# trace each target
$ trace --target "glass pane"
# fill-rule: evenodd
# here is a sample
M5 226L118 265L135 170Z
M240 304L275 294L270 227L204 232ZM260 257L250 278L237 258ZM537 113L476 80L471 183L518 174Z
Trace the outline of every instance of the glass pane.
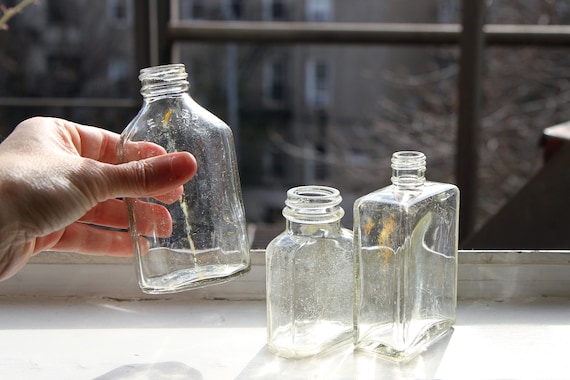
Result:
M483 110L480 155L481 163L479 179L480 183L479 220L484 220L495 212L522 188L525 184L542 166L544 153L540 141L545 128L570 120L570 70L570 59L566 48L519 47L488 47L485 52L482 88ZM523 0L489 1L485 20L491 24L552 25L570 25L570 4L563 0L548 1L544 0L527 1Z
M570 120L570 59L567 49L522 48L494 47L486 49L485 58L485 69L482 85L483 92L481 141L480 154L480 219L485 218L497 211L506 201L516 194L541 167L543 163L543 149L540 143L544 128Z
M184 43L179 46L181 59L190 69L191 94L197 101L233 126L239 153L240 170L248 218L253 222L271 223L283 220L280 214L286 190L294 185L319 183L340 189L345 199L345 224L351 224L352 203L355 198L390 183L390 157L395 150L418 149L425 151L429 161L428 176L431 180L453 182L455 148L457 49L376 47L372 46L237 45L237 54L230 53L229 45ZM283 89L285 94L279 108L265 101L263 78L267 76L266 62L276 62L287 62ZM231 120L230 104L237 104L237 118ZM237 79L228 74L228 66L238 73ZM239 99L229 99L236 92Z
M280 221L286 189L300 184L315 183L338 187L345 197L346 225L351 225L351 203L356 197L390 183L389 158L394 149L422 149L428 157L428 179L454 182L458 57L458 48L380 46L236 44L176 43L181 59L190 72L191 92L196 100L231 124L235 128L248 217L254 222ZM77 2L50 0L31 5L9 22L9 30L0 32L0 136L4 136L20 121L33 115L50 115L121 131L139 107L50 106L42 101L51 98L140 99L134 53L133 1ZM544 128L570 119L568 103L569 54L563 49L487 47L484 66L480 180L479 225L523 186L542 164L539 140ZM316 9L326 9L333 22L359 22L459 23L461 0L406 1L396 0L360 0L354 1L316 1ZM290 21L306 21L306 2L290 0L275 1L179 0L183 18L221 20L232 14L242 20L261 20L272 17ZM487 23L570 24L570 6L566 0L548 1L488 1ZM39 106L16 105L18 97L38 99ZM307 88L313 88L315 102L307 102ZM264 66L278 62L283 66L270 69ZM308 70L307 62L322 63ZM312 77L315 85L307 87Z
M133 2L128 0L85 2L50 0L35 3L27 7L9 21L8 30L0 31L0 109L0 135L5 136L20 121L30 116L43 115L67 118L80 123L94 124L120 132L136 113L139 89L134 54ZM136 99L131 108L113 108L113 101L98 107L82 101L85 107L68 106L60 102L52 102L52 98L83 99L95 98L102 99Z
M555 25L568 25L570 22L570 3L566 0L535 0L531 1L521 0L493 0L487 2L488 9L487 14L487 23L494 24L535 24L544 25L548 24Z
M428 179L454 182L454 171L457 98L458 50L453 48L294 45L278 46L240 44L238 58L232 63L240 74L232 85L223 75L215 79L215 73L203 74L203 70L223 73L228 64L223 47L217 45L181 44L184 60L199 70L201 79L211 90L204 90L197 84L193 90L197 97L212 93L207 102L219 113L227 115L226 86L237 86L239 97L239 135L244 192L258 194L259 189L271 186L266 199L254 206L267 207L275 212L248 210L253 221L279 220L282 198L274 195L296 184L318 182L340 188L348 200L389 183L389 155L396 149L421 149L428 155ZM555 49L503 48L487 47L484 66L479 205L478 226L492 215L525 184L542 164L540 138L543 128L568 120L567 72L568 58L564 51ZM287 57L286 105L270 111L259 99L261 71L257 63L274 56ZM561 2L527 4L525 18L518 17L500 2L491 2L488 15L489 21L511 23L568 22L570 9ZM460 1L441 0L432 12L391 13L393 22L460 22ZM322 82L324 72L316 62L326 62L330 78L330 103L325 107L312 107L308 98L318 98L317 84ZM358 12L335 12L336 21L371 21L368 17L384 18L377 12L390 1L372 6L366 15ZM543 15L554 11L550 19Z

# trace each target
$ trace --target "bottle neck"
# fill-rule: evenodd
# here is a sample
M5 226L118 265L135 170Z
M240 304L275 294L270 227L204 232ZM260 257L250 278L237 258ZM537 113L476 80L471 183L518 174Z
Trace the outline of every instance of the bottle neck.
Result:
M286 223L286 231L291 234L295 235L302 236L317 238L325 238L339 234L342 228L341 224L339 220L333 222L318 224L311 224L301 223L293 221L287 220Z
M183 64L172 64L145 68L140 71L139 79L141 82L141 94L145 102L152 102L160 99L181 96L188 93L189 85L187 79L188 75Z
M421 189L424 185L425 181L426 162L426 158L423 153L414 151L401 151L393 154L391 162L392 172L391 181L397 191L412 191Z
M287 193L286 207L283 210L283 214L287 221L287 230L293 233L307 235L324 234L331 231L340 229L340 221L345 212L340 205L342 198L338 190L330 187L322 186L301 186L290 189Z

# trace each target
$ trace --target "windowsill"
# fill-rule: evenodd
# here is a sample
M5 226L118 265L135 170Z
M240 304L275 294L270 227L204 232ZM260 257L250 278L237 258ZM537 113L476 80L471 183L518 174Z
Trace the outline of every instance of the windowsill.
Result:
M551 379L568 377L570 363L567 359L567 347L570 337L570 254L561 252L462 252L460 258L458 319L453 333L407 364L396 364L346 348L304 360L285 360L268 353L265 343L266 323L265 316L263 251L254 251L252 271L229 283L172 295L160 296L144 296L138 289L132 263L111 264L107 263L38 263L30 264L15 277L0 284L0 343L3 353L0 378L90 378L115 379L144 374L150 378L184 376L190 379L248 379L333 378L352 379L391 378L452 378L456 379L515 378Z
M0 340L3 354L0 374L1 378L79 378L124 379L137 374L143 378L226 379L279 379L324 378L361 379L387 378L392 379L417 378L465 379L508 378L554 379L567 377L570 367L567 357L567 346L570 339L570 300L558 298L507 302L485 301L461 301L458 306L458 318L453 333L436 344L429 350L407 364L395 364L345 347L337 351L301 360L288 360L277 357L268 352L265 343L265 303L261 301L167 300L125 301L103 298L0 297Z
M252 250L252 268L250 272L239 278L228 283L176 294L151 297L143 294L139 289L132 259L105 257L93 257L55 252L43 253L33 258L31 262L13 278L0 283L0 294L16 296L93 296L126 299L156 298L165 299L206 299L263 300L265 296L265 250ZM570 251L474 251L464 250L459 252L458 295L460 299L524 299L530 297L570 297Z

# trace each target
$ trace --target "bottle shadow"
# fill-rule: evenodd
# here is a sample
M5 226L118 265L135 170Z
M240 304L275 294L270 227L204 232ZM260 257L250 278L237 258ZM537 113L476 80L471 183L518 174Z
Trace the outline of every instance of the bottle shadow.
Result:
M142 379L165 380L204 380L203 376L200 371L179 362L160 362L158 363L145 363L124 365L113 370L94 379L95 380L129 380Z
M353 345L345 345L334 350L310 357L299 359L287 359L276 355L269 351L267 345L263 347L238 376L235 380L280 379L367 380L384 378L393 380L416 379L431 379L435 377L438 369L453 333L452 330L428 347L425 351L406 361L397 362L386 359L379 356L354 349Z

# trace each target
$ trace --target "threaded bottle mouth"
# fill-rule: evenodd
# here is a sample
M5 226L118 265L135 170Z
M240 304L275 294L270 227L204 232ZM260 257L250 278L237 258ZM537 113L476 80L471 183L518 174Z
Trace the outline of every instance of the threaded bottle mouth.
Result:
M144 68L140 70L139 75L139 81L148 80L152 80L164 82L177 81L182 80L186 80L188 76L185 70L185 64L169 64L167 65L162 65Z
M424 153L417 151L401 151L393 153L391 160L392 168L399 170L412 169L421 170L425 171L426 167L426 157Z
M140 70L139 79L141 82L141 93L145 99L161 97L161 96L180 93L187 92L189 88L189 84L187 80L188 76L184 64L170 64L144 68Z
M391 160L392 174L391 180L394 185L405 188L416 188L425 184L426 157L423 152L413 151L400 151L394 153Z
M339 190L331 187L310 185L306 186L301 186L289 189L287 193L286 206L283 210L283 216L290 221L312 224L327 223L333 222L341 219L344 215L344 211L340 205L342 199Z

